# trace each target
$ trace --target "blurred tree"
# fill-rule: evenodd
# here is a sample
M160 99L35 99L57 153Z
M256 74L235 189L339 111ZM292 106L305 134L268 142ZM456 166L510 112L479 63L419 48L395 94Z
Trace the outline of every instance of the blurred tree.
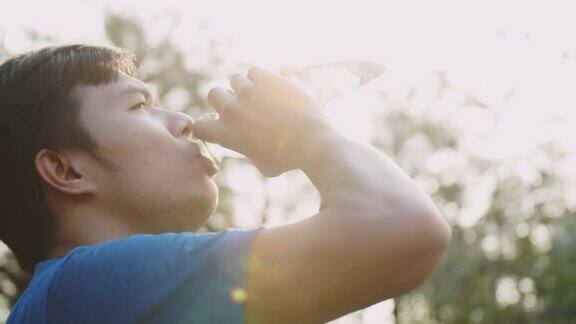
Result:
M563 157L551 143L543 144L530 159L497 162L477 155L467 146L464 130L454 126L446 115L437 114L436 109L422 106L415 101L421 89L414 88L402 100L393 100L382 92L386 108L377 118L372 144L390 156L430 194L453 227L453 242L444 263L431 280L414 292L396 300L397 321L404 323L566 323L576 319L576 291L571 287L576 281L576 219L565 202L561 176L552 165ZM183 44L173 36L181 24L177 14L167 13L150 23L109 12L106 21L106 33L110 43L134 51L141 65L138 77L153 86L164 108L185 111L194 118L209 110L205 97L207 87L217 80L221 81L243 67L227 61L225 52L226 44L206 37L206 24L200 23ZM293 172L274 179L265 179L247 160L224 157L219 175L215 178L220 189L220 201L217 211L201 231L215 231L238 225L236 203L243 193L231 177L241 171L245 176L244 182L252 186L249 193L258 203L258 218L254 222L272 224L314 214L318 197L314 189L302 175ZM0 249L0 299L7 300L7 307L12 306L24 288L28 278L20 272L12 255ZM455 97L462 103L456 105L449 115L459 111L489 111L491 106L471 94L451 85L444 74L439 74L434 89L437 101ZM29 33L29 38L40 43L59 43L56 39L43 37L37 33ZM0 41L0 60L9 56ZM274 194L270 187L287 193Z
M553 164L563 158L561 151L552 143L542 143L531 157L506 161L491 161L476 154L466 145L464 134L447 119L439 118L430 107L425 110L411 102L418 89L413 89L406 98L392 103L383 92L387 107L378 118L373 145L389 155L427 191L450 222L453 230L453 240L446 258L432 279L415 292L397 299L395 313L399 323L566 323L576 320L576 294L571 286L576 282L576 240L573 234L576 229L574 213L568 210L561 176ZM479 110L489 108L477 100L470 100L471 95L446 84L445 75L439 74L437 100L446 95L459 96ZM455 115L460 106L447 116Z

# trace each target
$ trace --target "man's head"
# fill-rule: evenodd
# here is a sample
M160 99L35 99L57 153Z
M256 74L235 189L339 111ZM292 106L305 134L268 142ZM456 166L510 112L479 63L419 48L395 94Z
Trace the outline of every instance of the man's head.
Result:
M89 241L97 237L99 232L122 230L135 233L157 233L169 231L192 231L200 227L217 205L217 188L197 153L200 147L188 139L192 132L193 122L187 115L156 107L145 84L134 77L135 69L134 58L129 52L114 48L78 45L47 48L13 57L0 66L0 237L13 251L22 267L29 272L59 242Z

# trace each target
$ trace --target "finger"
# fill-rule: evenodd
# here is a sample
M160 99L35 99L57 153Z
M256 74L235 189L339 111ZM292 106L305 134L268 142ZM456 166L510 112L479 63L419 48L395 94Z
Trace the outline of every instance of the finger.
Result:
M231 104L235 100L233 95L228 91L224 89L219 87L215 87L210 90L207 96L208 102L219 114L223 114L225 111L227 106Z
M234 74L230 80L230 84L236 96L239 98L246 97L247 93L251 87L252 83L252 81L245 76L241 74Z
M193 125L193 133L195 137L201 140L218 144L222 142L223 138L223 132L222 125L220 121L217 113L208 113L202 115L197 119Z
M248 77L253 83L256 87L265 85L266 86L278 87L281 88L287 86L291 87L297 84L293 82L288 78L278 73L274 73L265 69L258 67L252 67L248 72Z
M247 76L252 82L258 82L260 81L268 75L272 73L261 68L256 66L254 66L249 69Z

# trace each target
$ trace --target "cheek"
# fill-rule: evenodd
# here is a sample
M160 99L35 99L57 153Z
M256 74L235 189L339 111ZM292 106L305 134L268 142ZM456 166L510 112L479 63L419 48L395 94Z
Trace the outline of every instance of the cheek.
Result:
M104 148L105 154L120 170L111 181L117 188L110 189L127 199L126 195L133 195L130 199L141 200L151 200L158 199L176 201L182 200L194 196L210 200L214 200L217 195L217 188L213 181L205 174L201 164L190 155L187 155L186 147L176 140L173 137L165 127L157 121L145 118L136 118L132 120L122 120L110 121L108 129L101 134L101 143Z
M162 169L146 164L142 164L129 170L124 170L118 174L118 185L109 193L115 195L110 199L116 199L116 203L120 204L124 209L128 208L132 214L156 216L160 214L167 214L179 215L188 217L204 215L208 218L218 204L218 188L215 182L207 176L198 176L192 169L180 170L173 168Z
M121 171L117 176L121 177L126 191L131 192L143 199L154 199L158 198L179 200L191 196L201 196L210 197L214 195L210 179L205 175L201 165L195 162L192 156L187 156L185 151L175 143L166 139L161 139L153 137L146 138L142 136L128 144L124 143L115 143L114 151L111 150L111 155Z
M118 123L111 129L107 132L103 133L101 137L101 143L109 156L119 164L126 167L136 167L139 163L150 164L154 164L163 157L169 158L174 148L174 142L168 131L161 126L151 121L135 121Z

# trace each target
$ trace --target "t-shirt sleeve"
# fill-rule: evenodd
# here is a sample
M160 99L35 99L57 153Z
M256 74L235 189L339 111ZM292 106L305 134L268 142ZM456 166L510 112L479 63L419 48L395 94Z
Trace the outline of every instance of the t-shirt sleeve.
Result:
M47 304L49 322L60 323L244 323L245 276L247 264L253 242L261 228L251 230L231 229L216 233L197 234L192 232L134 235L127 238L75 249L66 256L50 287Z

